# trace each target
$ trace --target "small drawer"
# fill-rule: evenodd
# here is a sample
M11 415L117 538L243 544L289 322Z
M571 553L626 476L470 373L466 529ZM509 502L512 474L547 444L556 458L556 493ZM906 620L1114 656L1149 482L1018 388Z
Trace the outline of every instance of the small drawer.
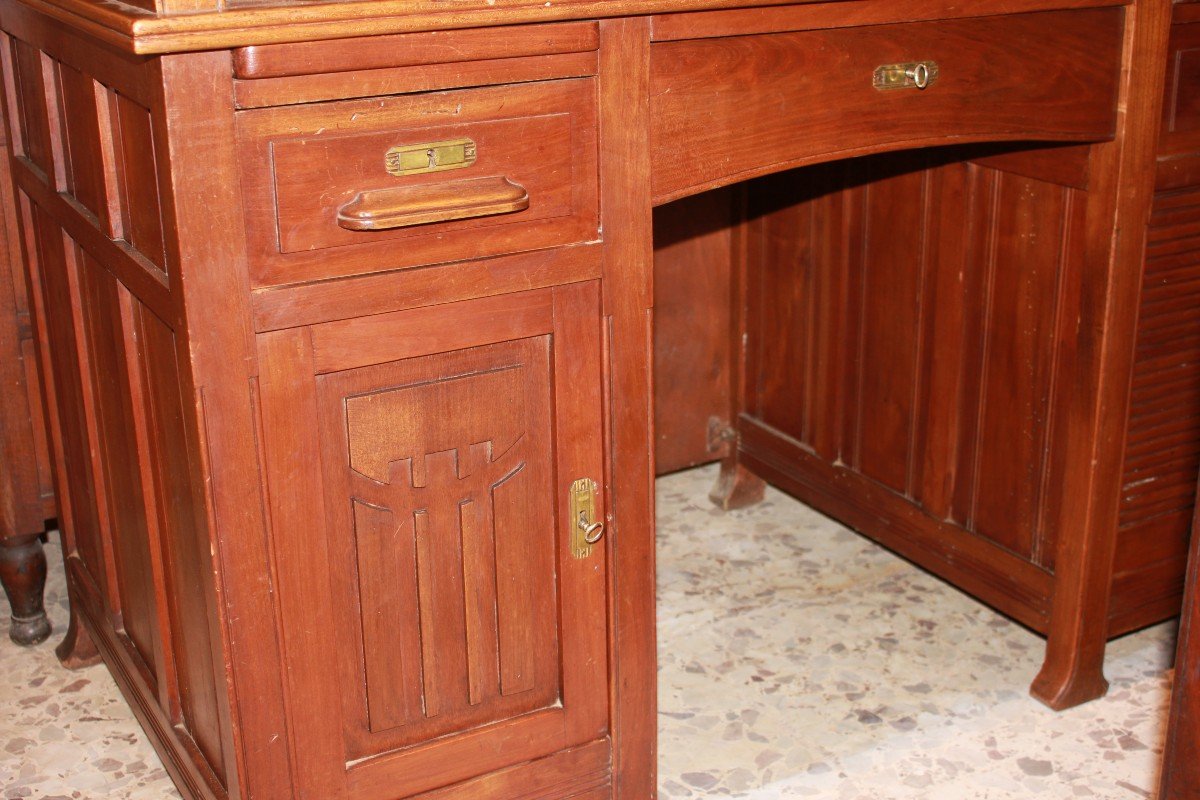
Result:
M238 126L253 283L257 286L279 285L526 251L597 239L598 216L594 78L586 78L238 112Z
M1100 8L805 31L767 33L655 42L651 50L651 119L654 159L652 183L655 202L663 202L708 188L805 163L902 148L987 140L1098 141L1112 138L1116 116L1116 92L1124 18L1123 8Z

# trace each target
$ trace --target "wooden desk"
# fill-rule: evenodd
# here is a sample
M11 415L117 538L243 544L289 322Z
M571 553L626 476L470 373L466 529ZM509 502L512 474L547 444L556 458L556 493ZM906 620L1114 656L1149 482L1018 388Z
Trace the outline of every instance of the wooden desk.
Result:
M785 169L918 146L1036 139L1078 145L1089 179L1073 198L1079 261L1064 295L1063 411L1057 427L1063 482L1047 664L1034 691L1058 707L1099 694L1135 325L1170 13L1159 0L1127 6L1101 0L1008 0L973 4L857 1L722 11L730 2L459 3L385 2L208 9L196 3L130 6L2 1L0 14L13 169L52 419L74 617L62 654L74 664L102 655L188 798L649 797L654 793L655 673L651 390L653 205ZM744 438L734 470L779 468ZM929 85L875 89L876 68L902 64L878 80ZM887 307L870 316L881 337L889 335Z

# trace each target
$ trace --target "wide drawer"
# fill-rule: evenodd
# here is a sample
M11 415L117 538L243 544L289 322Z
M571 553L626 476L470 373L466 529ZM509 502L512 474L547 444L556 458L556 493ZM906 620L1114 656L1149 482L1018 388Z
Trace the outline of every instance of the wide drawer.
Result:
M884 150L957 142L996 140L1092 141L1112 138L1124 15L1122 8L1101 8L848 28L656 42L651 47L652 186L657 203L789 166ZM906 69L918 74L924 80L903 79Z
M594 79L585 78L239 112L238 127L253 281L256 286L277 285L525 251L597 239L597 187Z

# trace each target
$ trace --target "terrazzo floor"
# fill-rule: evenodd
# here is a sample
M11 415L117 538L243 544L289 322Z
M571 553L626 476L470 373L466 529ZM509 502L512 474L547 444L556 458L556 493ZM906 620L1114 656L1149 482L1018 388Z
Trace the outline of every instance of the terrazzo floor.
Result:
M659 592L660 796L664 798L834 798L848 800L1153 797L1160 756L1175 630L1163 624L1111 643L1105 669L1112 688L1105 699L1062 713L1053 713L1028 697L1027 688L1039 665L1044 642L1039 637L782 494L769 489L764 503L739 512L720 513L705 500L715 472L706 467L659 480ZM70 674L57 666L52 647L65 628L65 594L58 545L47 552L53 567L46 597L57 632L50 642L29 650L0 642L0 785L4 800L152 800L179 797L102 666Z

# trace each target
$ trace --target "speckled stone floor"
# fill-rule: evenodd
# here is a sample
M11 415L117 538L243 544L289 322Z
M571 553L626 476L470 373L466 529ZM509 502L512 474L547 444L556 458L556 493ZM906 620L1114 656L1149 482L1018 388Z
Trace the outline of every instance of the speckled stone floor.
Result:
M715 473L709 468L672 475L659 481L660 795L664 798L833 798L849 800L1151 797L1157 779L1174 631L1164 624L1111 643L1105 672L1112 684L1108 697L1064 713L1053 713L1026 695L1042 654L1042 639L776 491L754 508L724 515L704 499ZM71 674L59 668L51 650L66 622L61 566L52 573L47 598L57 632L51 642L30 650L0 643L0 784L4 798L142 800L179 797L102 666ZM58 565L61 552L52 544L49 559Z

